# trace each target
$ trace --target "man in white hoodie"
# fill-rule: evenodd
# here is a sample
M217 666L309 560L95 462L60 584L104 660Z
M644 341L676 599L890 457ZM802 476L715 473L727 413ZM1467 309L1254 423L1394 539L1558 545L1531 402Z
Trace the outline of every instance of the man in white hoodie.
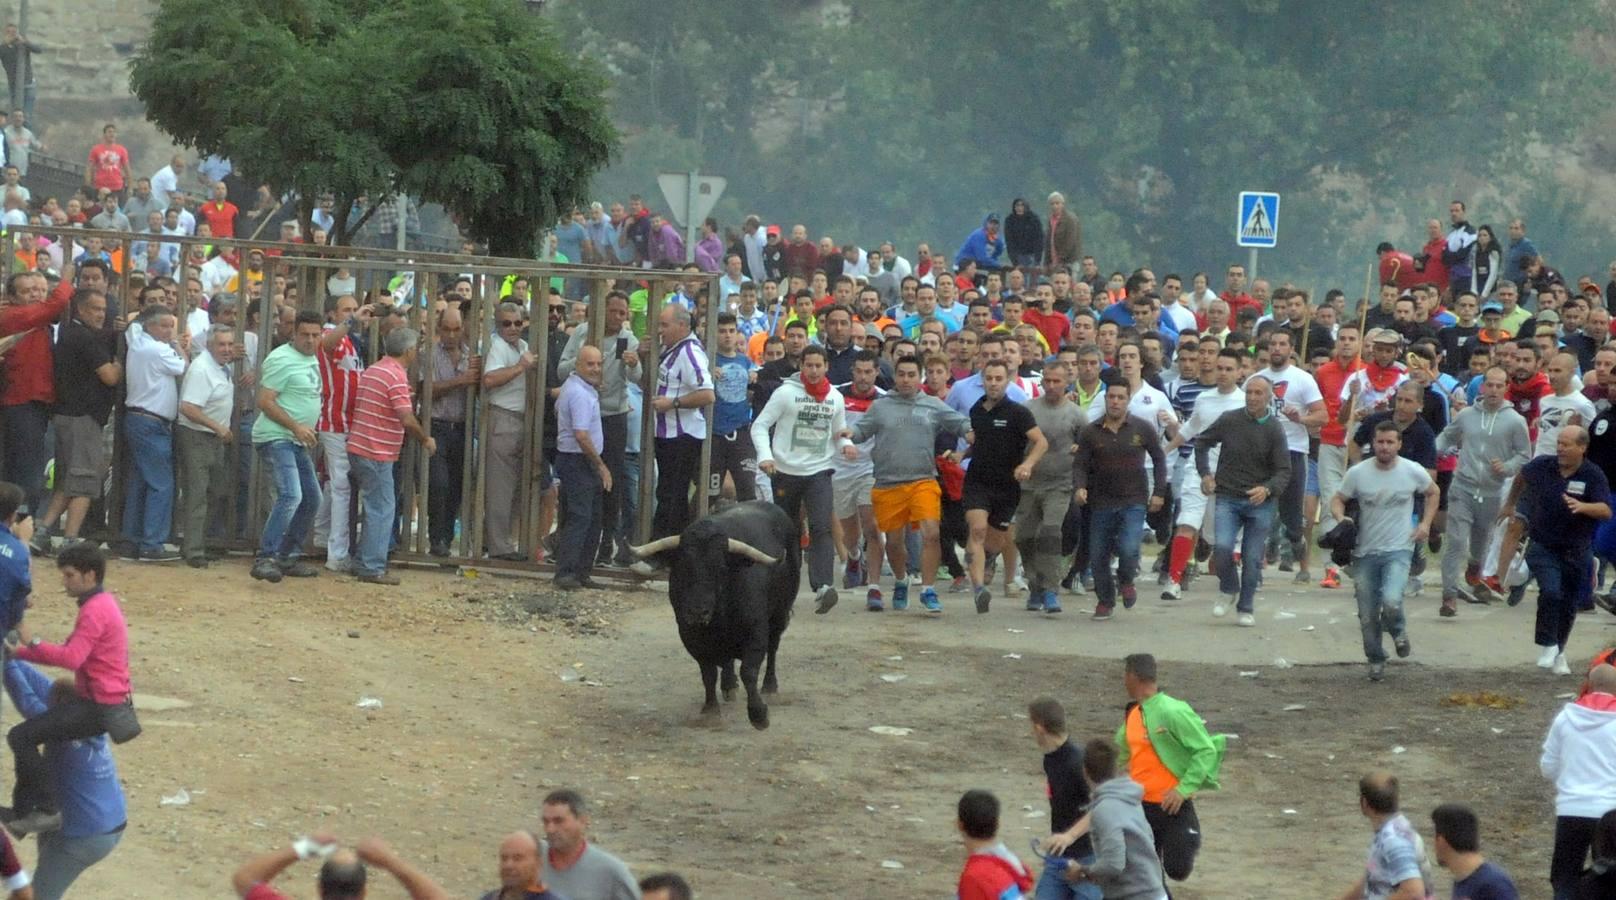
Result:
M1556 825L1550 876L1555 898L1573 897L1599 818L1616 807L1616 756L1609 751L1616 743L1616 667L1601 663L1589 673L1589 691L1572 703L1567 703L1553 721L1544 743L1540 766L1543 775L1554 782L1556 791Z
M803 349L798 377L786 379L773 394L750 426L759 468L770 476L775 502L796 522L806 504L809 533L809 583L816 597L816 613L825 614L838 602L834 584L834 551L832 540L834 454L839 450L850 462L859 456L852 442L842 435L846 430L844 399L826 379L828 365L824 349L815 344Z

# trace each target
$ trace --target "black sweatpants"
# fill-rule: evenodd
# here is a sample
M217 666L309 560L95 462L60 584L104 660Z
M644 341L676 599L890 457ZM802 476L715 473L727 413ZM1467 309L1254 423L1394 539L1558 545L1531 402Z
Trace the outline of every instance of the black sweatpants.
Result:
M1156 803L1143 802L1143 811L1153 834L1156 851L1162 862L1165 873L1171 880L1182 881L1189 877L1201 843L1200 827L1192 800L1185 800L1176 815L1169 815Z

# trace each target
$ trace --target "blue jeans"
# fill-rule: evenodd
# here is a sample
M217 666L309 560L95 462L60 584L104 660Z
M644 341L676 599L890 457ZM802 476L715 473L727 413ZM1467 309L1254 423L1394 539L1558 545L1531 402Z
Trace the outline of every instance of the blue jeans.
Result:
M156 552L160 550L171 529L175 487L172 424L155 417L132 412L125 414L123 421L128 447L129 470L127 475L122 522L123 535L142 551Z
M378 462L350 452L348 456L350 474L357 480L364 522L354 559L354 571L356 575L380 575L386 572L388 554L391 544L396 504L392 462Z
M1238 595L1237 612L1250 613L1254 611L1254 596L1260 581L1266 541L1276 513L1276 500L1272 496L1263 504L1256 504L1244 498L1219 494L1214 497L1214 562L1219 580L1219 590L1226 595ZM1242 531L1240 571L1236 572L1233 557L1236 538Z
M1099 886L1090 881L1070 882L1064 878L1064 873L1046 864L1035 886L1034 900L1102 900L1103 894ZM1094 856L1085 856L1075 860L1080 864L1089 865L1094 862Z
M583 453L558 452L556 462L556 473L559 479L561 498L566 508L557 541L556 577L586 578L591 572L599 546L603 515L603 484L599 474Z
M109 855L119 842L123 834L122 829L104 834L73 837L64 836L61 832L46 832L38 834L38 860L33 879L36 900L58 900L65 895L72 884L83 872Z
M276 496L263 530L257 557L281 560L294 559L300 555L301 547L307 537L320 501L320 492L312 457L307 448L291 440L274 440L258 445L261 464L268 468Z
M256 411L241 411L235 430L234 446L231 451L237 455L236 488L234 492L235 520L235 537L240 540L248 535L248 524L250 492L253 479L252 429L258 415ZM216 534L224 534L225 523L220 522Z
M1395 638L1404 634L1406 629L1403 602L1403 591L1409 576L1412 554L1411 550L1371 552L1354 560L1353 578L1366 660L1372 663L1384 662L1387 658L1382 645L1383 633L1389 633Z
M1110 607L1115 604L1119 584L1131 587L1138 573L1142 530L1145 517L1145 507L1141 505L1093 509L1089 536L1089 561L1092 568L1096 600L1101 605ZM1113 557L1119 561L1114 581L1110 564Z
M1579 552L1551 549L1531 541L1524 556L1529 570L1539 586L1534 640L1539 647L1557 646L1564 651L1576 617L1578 596L1583 593L1591 563L1590 552L1586 549Z

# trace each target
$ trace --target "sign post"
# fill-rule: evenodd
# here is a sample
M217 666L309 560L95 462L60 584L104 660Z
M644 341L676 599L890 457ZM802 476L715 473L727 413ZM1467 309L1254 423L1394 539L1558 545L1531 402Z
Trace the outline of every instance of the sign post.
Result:
M658 174L658 183L673 220L685 228L686 240L686 262L693 261L700 223L710 214L727 185L727 179L719 176L704 176L694 169L687 172Z
M1247 281L1248 285L1255 281L1257 273L1258 250L1277 246L1279 194L1271 192L1244 191L1239 194L1237 225L1237 246L1250 248Z

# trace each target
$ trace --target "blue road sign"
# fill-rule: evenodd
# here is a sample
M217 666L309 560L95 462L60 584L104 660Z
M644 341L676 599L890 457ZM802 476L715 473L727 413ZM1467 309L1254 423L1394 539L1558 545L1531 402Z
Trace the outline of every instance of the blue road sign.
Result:
M1246 191L1239 194L1239 215L1237 223L1237 244L1242 247L1271 248L1277 245L1279 194L1266 192Z

